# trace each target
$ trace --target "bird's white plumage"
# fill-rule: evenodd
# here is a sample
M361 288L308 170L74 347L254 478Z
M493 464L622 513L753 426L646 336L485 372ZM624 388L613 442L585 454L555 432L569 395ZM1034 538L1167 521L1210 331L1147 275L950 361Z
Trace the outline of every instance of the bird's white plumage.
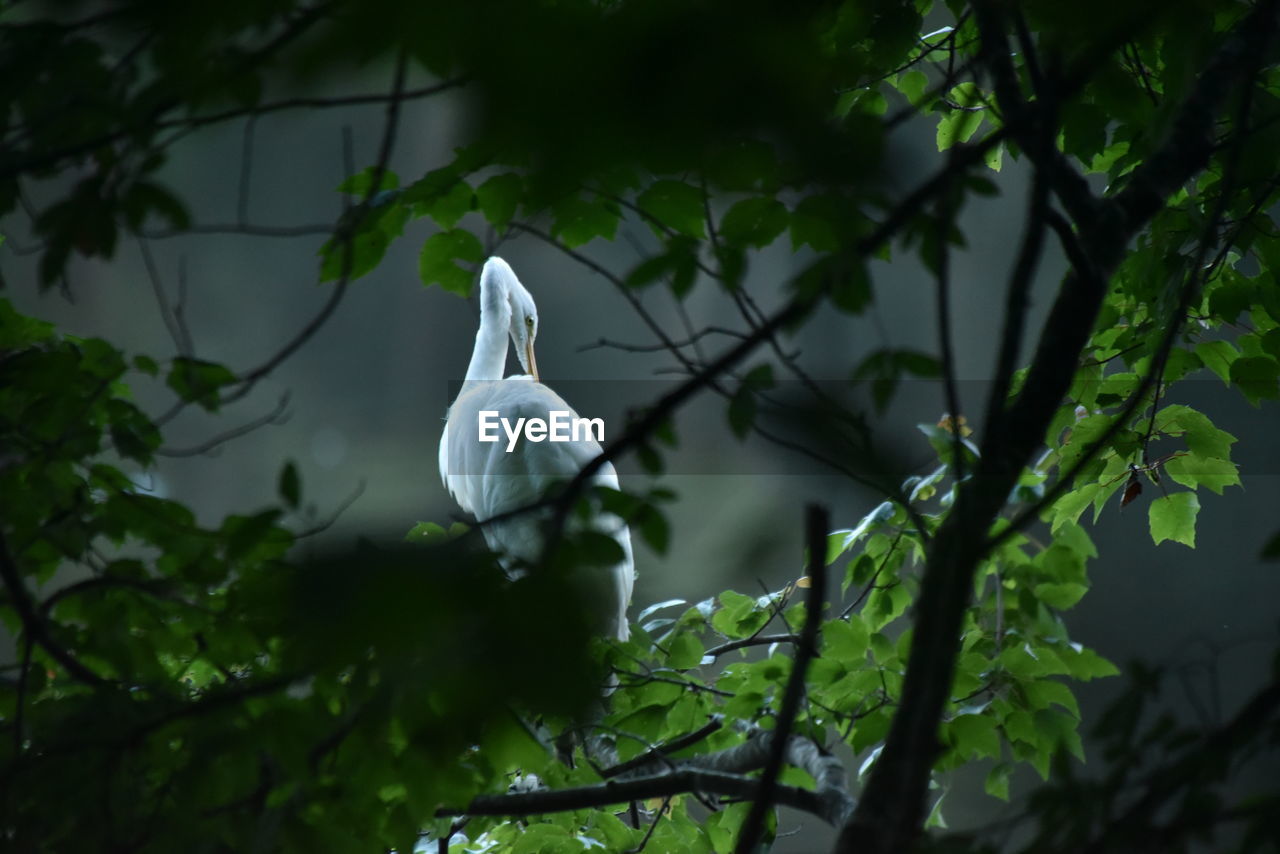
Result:
M538 381L532 345L539 326L535 304L508 264L496 256L487 261L481 275L481 320L464 385L449 412L439 446L439 465L443 483L462 509L482 521L529 505L542 497L551 483L570 479L602 450L598 442L586 435L573 442L521 441L509 452L501 430L498 443L479 442L479 412L494 411L514 425L520 417L549 420L551 411L573 412L571 406L552 390ZM629 634L626 613L634 581L634 563L628 527L615 515L598 513L591 521L592 528L615 538L625 558L607 571L604 633L625 641ZM489 548L503 555L507 566L537 561L543 547L540 523L546 517L527 514L483 528ZM504 377L508 338L514 343L522 366L533 374ZM616 489L620 488L614 467L606 462L591 482Z

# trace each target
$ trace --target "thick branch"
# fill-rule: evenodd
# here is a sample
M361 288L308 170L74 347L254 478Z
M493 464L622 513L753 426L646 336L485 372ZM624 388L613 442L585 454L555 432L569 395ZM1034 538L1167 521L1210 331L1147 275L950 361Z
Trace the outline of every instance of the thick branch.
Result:
M754 795L758 781L743 776L693 768L682 768L671 772L621 781L607 781L597 784L567 789L496 795L480 795L464 808L442 807L435 814L442 817L463 815L524 816L602 807L698 791L732 798L747 798ZM788 785L779 785L774 798L779 803L824 818L824 805L814 792Z
M632 770L602 783L566 789L478 796L465 808L443 807L437 816L469 815L521 816L583 809L696 792L740 799L755 798L761 781L742 775L762 768L776 751L775 732L761 732L740 745L709 754L676 760L655 757L647 774ZM837 828L853 812L854 802L847 790L847 772L837 758L823 753L815 743L799 736L789 736L781 753L785 761L808 772L818 784L815 791L775 783L772 802L811 813Z

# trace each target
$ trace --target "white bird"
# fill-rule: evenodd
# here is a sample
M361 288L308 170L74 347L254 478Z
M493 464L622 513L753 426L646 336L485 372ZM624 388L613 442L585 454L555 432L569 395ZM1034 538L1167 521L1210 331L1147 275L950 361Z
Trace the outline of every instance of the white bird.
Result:
M439 445L439 465L443 484L463 509L481 521L530 505L542 497L551 482L569 480L602 451L600 444L586 434L567 442L519 440L509 453L503 429L497 430L498 442L480 442L480 412L496 411L513 426L519 418L540 418L549 422L552 410L578 416L560 396L539 381L534 349L539 317L532 297L503 259L491 256L485 264L480 278L480 325L462 389L449 411ZM598 513L591 520L592 529L613 537L621 548L624 560L602 571L602 634L625 641L629 635L626 613L634 583L634 562L628 527L616 514ZM532 564L539 559L543 546L542 524L548 514L527 514L482 528L488 547L499 554L510 572L517 563ZM606 462L590 481L617 490L620 485L614 467ZM509 335L526 374L504 377Z

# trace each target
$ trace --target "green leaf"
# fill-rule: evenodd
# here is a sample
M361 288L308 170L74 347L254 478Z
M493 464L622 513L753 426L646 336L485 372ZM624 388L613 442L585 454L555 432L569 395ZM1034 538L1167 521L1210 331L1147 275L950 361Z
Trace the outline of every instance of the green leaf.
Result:
M772 243L787 227L789 218L785 205L773 198L762 197L742 200L734 204L726 213L721 221L719 230L722 238L730 242L744 244L760 248Z
M624 281L628 287L640 289L648 286L664 278L668 279L672 292L679 298L683 298L693 286L698 270L697 266L696 243L682 238L668 240L668 252L647 258L630 271Z
M1209 294L1209 312L1224 322L1234 322L1239 315L1249 310L1253 302L1253 288L1248 281L1236 274L1227 278L1216 286Z
M714 153L705 163L706 174L709 181L723 190L734 192L773 191L778 185L778 157L773 145L759 140L740 138L716 146Z
M1059 658L1068 667L1068 673L1071 677L1085 681L1093 679L1120 675L1120 671L1111 662L1100 656L1092 650L1075 644L1060 644L1057 650Z
M1002 169L1003 157L1006 146L1002 143L996 143L992 145L984 156L984 164L993 171L1000 172ZM979 191L979 194L993 196L999 194L995 191L995 185L988 182L987 186L989 186L994 192L983 192ZM972 181L969 184L971 188L975 186Z
M755 367L744 377L729 404L728 415L731 429L739 439L745 438L753 426L757 407L756 396L759 391L771 388L773 384L772 369L767 363Z
M1051 739L1055 747L1066 747L1069 752L1081 761L1085 759L1081 740L1077 730L1078 720L1069 713L1058 709L1046 708L1037 711L1034 716L1036 729Z
M1093 501L1099 492L1100 486L1096 483L1089 483L1067 492L1054 503L1051 510L1053 517L1051 532L1056 534L1063 525L1076 523L1082 513Z
M714 629L730 639L737 639L749 636L768 620L768 612L758 607L755 599L733 591L725 591L718 596L721 607L713 614L711 622Z
M872 295L870 276L865 265L855 264L844 270L842 275L837 275L832 278L830 285L831 301L841 310L854 315L860 314L871 301Z
M1077 700L1067 685L1052 679L1041 679L1022 683L1022 688L1032 709L1048 708L1051 704L1059 705L1071 712L1076 718L1080 719L1080 710Z
M1106 147L1107 137L1107 126L1111 118L1105 111L1096 105L1075 98L1064 108L1062 117L1063 131L1063 148L1066 153L1075 157L1085 164L1089 164Z
M749 808L748 803L733 803L725 809L712 814L705 820L704 827L708 838L716 854L729 854L734 851L740 828Z
M1165 540L1172 540L1194 548L1195 544L1195 524L1200 505L1195 492L1179 492L1152 501L1149 508L1150 531L1154 543L1158 544Z
M1087 593L1088 589L1087 585L1076 583L1043 583L1035 586L1034 591L1035 596L1046 604L1058 610L1065 610L1072 607Z
M746 438L754 424L757 408L755 392L747 384L743 383L738 388L729 402L727 413L730 429L739 440Z
M232 384L236 381L235 375L223 365L189 357L180 356L175 358L166 382L183 400L197 403L208 411L217 411L219 404L219 389Z
M437 543L449 539L449 535L441 525L431 522L418 522L405 536L405 542Z
M995 720L991 716L984 714L966 714L955 717L950 723L949 728L953 746L958 754L965 757L987 757L999 759L1001 754L1000 747L1000 740Z
M133 362L135 369L142 373L153 377L157 375L159 370L159 365L153 358L144 354L139 354L134 357Z
M552 208L553 219L550 232L570 248L581 246L598 237L613 241L620 217L616 205L598 196L590 199L574 195L566 197L555 203Z
M863 665L869 644L869 636L867 628L856 616L851 620L831 620L822 625L822 654L844 664L852 669Z
M419 259L419 276L424 285L438 284L446 290L467 298L470 294L474 273L457 265L457 260L479 264L483 259L483 248L479 240L469 232L459 228L434 234L424 243Z
M655 218L665 226L687 236L702 239L705 235L703 196L700 190L683 182L671 180L661 180L654 183L637 198L637 206L647 214Z
M121 207L132 230L137 231L144 223L148 213L154 213L166 221L171 228L181 231L190 227L190 216L181 200L169 190L161 185L139 180L131 185L121 202Z
M1264 399L1275 399L1280 397L1280 364L1274 358L1267 356L1242 356L1231 363L1229 370L1229 378L1255 407Z
M300 499L300 479L297 468L294 462L290 461L282 468L279 479L278 491L287 506L297 509Z
M161 445L161 435L154 423L131 402L117 398L113 398L107 401L106 409L110 420L109 430L115 450L123 456L145 464L150 463L153 452Z
M373 195L370 191L376 169L374 166L369 166L345 179L336 187L337 191L359 198ZM379 185L374 191L394 189L399 186L398 176L392 171L384 168Z
M945 151L958 142L967 142L977 131L986 112L982 105L982 96L975 83L967 82L954 87L948 95L948 100L955 106L942 116L937 128L936 141L938 151Z
M1011 766L1005 763L1000 763L992 767L987 774L984 785L984 789L987 794L1005 801L1009 801L1009 784L1011 773Z
M1072 469L1085 452L1096 444L1111 426L1112 418L1104 414L1087 415L1078 421L1071 427L1069 436L1059 452L1059 464L1060 470L1068 471Z
M942 363L938 358L913 350L902 349L894 351L895 359L904 371L918 377L927 378L938 378L942 376Z
M668 646L669 655L667 662L669 666L678 670L685 670L695 667L700 663L705 651L701 642L694 635L687 633L682 633L673 638Z
M1225 487L1241 485L1236 465L1228 460L1213 458L1205 458L1190 454L1173 458L1165 464L1164 471L1175 482L1193 489L1203 485L1216 494L1222 494Z
M15 311L8 299L0 298L0 351L17 350L50 338L54 336L54 325L50 323L25 316Z
M928 85L928 78L924 72L913 68L900 76L896 85L898 89L911 104L916 105L920 102Z
M1194 349L1195 354L1201 359L1205 366L1222 379L1225 384L1230 385L1231 381L1230 366L1239 356L1239 352L1227 341L1208 341L1198 343Z
M344 221L344 228L321 247L320 254L322 258L320 278L322 282L333 281L342 278L345 274L348 281L358 279L374 269L381 261L392 240L401 235L409 217L409 211L400 198L386 204L357 207L348 213L349 222Z
M1086 554L1074 549L1066 542L1054 542L1051 546L1037 555L1034 560L1035 565L1048 577L1057 582L1083 583L1087 581L1085 570L1085 562Z
M476 194L466 180L459 180L442 192L433 194L413 206L415 215L426 215L436 222L441 228L446 230L454 228L460 219L472 210L476 201Z
M793 251L807 245L819 252L836 252L845 240L854 238L862 232L867 220L852 199L832 193L824 193L805 197L798 202L790 214L790 234Z
M519 175L511 173L492 176L475 189L475 193L478 206L485 219L497 229L504 230L514 216L524 191L524 181Z
M651 505L647 505L644 509L640 511L636 520L632 523L633 527L638 527L642 538L655 553L661 555L666 553L670 542L670 526L665 514Z
M1260 350L1265 353L1275 358L1280 359L1280 326L1270 330L1261 335L1259 341Z
M1170 405L1161 410L1157 415L1155 421L1156 429L1166 433L1177 434L1181 433L1188 448L1197 457L1230 460L1231 446L1237 441L1234 436L1218 428L1202 413L1183 405Z

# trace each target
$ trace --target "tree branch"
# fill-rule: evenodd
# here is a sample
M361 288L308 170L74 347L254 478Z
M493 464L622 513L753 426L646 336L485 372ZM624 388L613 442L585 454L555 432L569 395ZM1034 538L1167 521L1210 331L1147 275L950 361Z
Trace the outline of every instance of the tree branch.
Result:
M9 594L9 599L21 622L29 643L35 643L41 647L75 679L93 687L102 687L112 684L111 680L104 678L82 663L69 651L60 645L53 637L48 623L37 608L32 597L10 552L2 528L0 528L0 578Z
M1029 292L1043 247L1044 230L1050 209L1048 203L1048 182L1038 169L1033 178L1026 228L1013 271L1006 290L1005 308L997 362L984 425L987 430L997 429L1004 417L1005 408L1023 339Z
M796 635L789 633L781 634L759 635L726 642L706 650L704 654L713 657L717 657L733 650L756 646L767 645L778 643L797 643L800 639Z
M936 206L936 277L935 300L937 315L938 337L942 368L945 404L951 421L952 473L957 482L963 480L966 475L960 404L958 392L953 342L952 337L950 255L949 236L955 220L955 205L947 203L945 194Z
M771 741L771 748L750 809L742 825L735 850L740 854L750 854L756 850L763 831L765 818L778 788L778 779L790 741L790 736L805 693L805 679L809 663L817 651L818 635L825 603L826 573L826 538L830 528L828 514L824 508L811 504L806 509L806 541L808 552L808 575L810 583L806 599L806 616L796 648L791 670L778 713Z
M398 97L392 94L378 93L332 97L301 97L285 99L193 117L158 122L153 126L159 129L168 128L192 129L239 118L250 117L255 118L273 112L296 109L323 109L380 104L389 104L394 101L405 102L426 98L463 85L468 81L463 77L455 77L433 85L404 90Z
M464 815L523 816L569 811L622 804L697 791L735 798L750 798L756 791L757 781L744 776L695 768L682 768L669 772L621 781L610 780L597 784L566 789L495 795L480 795L464 808L443 807L434 814L440 817ZM775 794L778 803L824 818L824 805L814 792L788 785L779 785Z
M228 442L248 434L265 426L283 424L289 419L286 413L291 393L285 392L279 399L276 406L273 410L236 427L213 436L197 445L183 448L159 447L155 453L160 456L171 457L189 457L209 454Z
M786 762L807 771L817 784L816 791L776 783L771 799L778 804L811 813L837 828L853 810L854 802L847 790L847 773L838 759L824 754L811 740L792 735L783 742L776 741L775 732L759 732L742 744L713 753L673 761L663 754L649 760L655 767L645 773L634 767L601 783L565 789L478 796L465 808L446 807L437 811L436 816L477 815L516 816L568 811L688 793L703 793L745 800L757 796L761 781L742 775L764 767L773 754L780 752Z

